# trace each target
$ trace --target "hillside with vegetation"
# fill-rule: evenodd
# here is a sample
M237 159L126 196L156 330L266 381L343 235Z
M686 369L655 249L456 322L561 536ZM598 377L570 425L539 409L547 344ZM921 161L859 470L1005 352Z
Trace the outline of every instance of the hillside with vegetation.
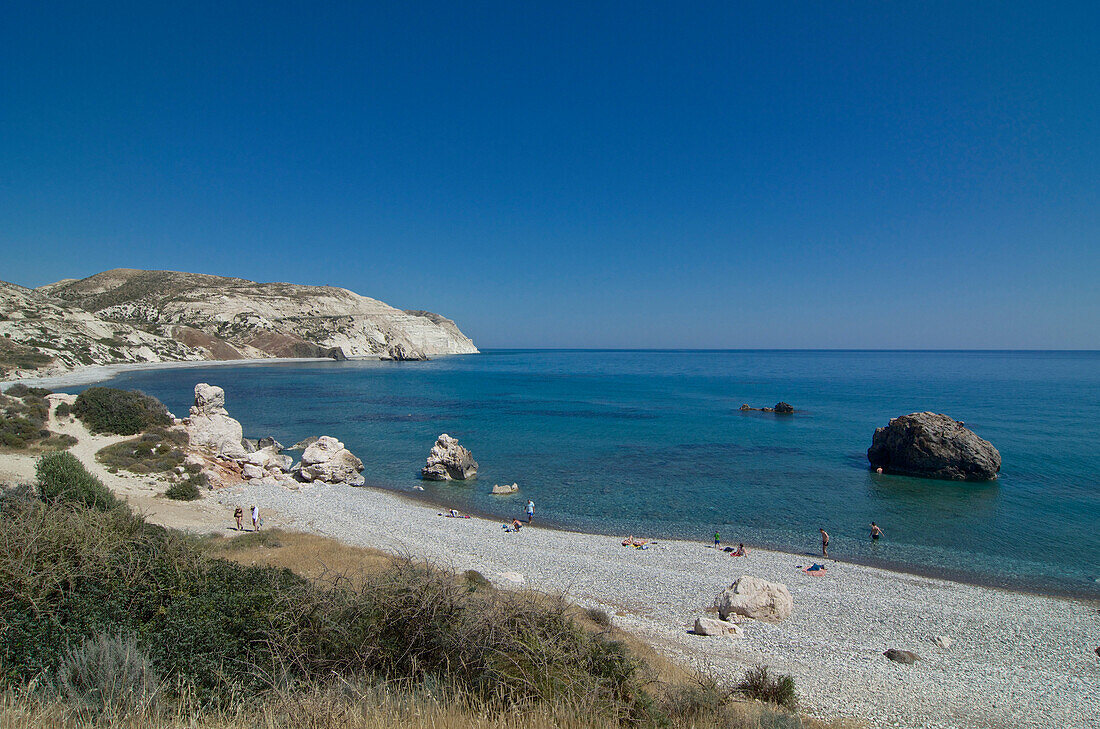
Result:
M605 613L578 609L561 598L528 591L499 589L475 571L458 574L413 560L350 547L320 537L280 532L253 532L230 538L200 538L147 523L116 498L69 453L53 453L39 460L37 484L4 487L0 501L0 717L4 726L311 727L642 727L794 727L822 725L791 712L796 697L789 679L751 670L739 684L724 687L709 678L687 674L613 626Z
M476 353L477 349L449 318L425 311L404 311L342 288L276 283L258 283L242 279L179 272L114 269L79 280L64 280L34 290L0 281L0 379L59 374L82 366L126 363L299 357L425 359L436 355Z

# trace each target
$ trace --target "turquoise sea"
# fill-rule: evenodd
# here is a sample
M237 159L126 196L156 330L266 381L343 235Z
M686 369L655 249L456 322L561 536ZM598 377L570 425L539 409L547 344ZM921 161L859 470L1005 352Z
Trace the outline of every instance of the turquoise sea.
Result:
M110 386L141 389L162 399L176 415L186 415L196 381L224 386L229 410L251 437L272 435L287 446L308 435L333 434L364 460L368 484L503 518L519 515L528 497L536 501L538 521L575 529L620 535L709 540L717 530L724 540L814 554L819 547L818 526L831 532L833 557L1033 591L1100 598L1100 352L767 351L632 351L498 350L419 363L367 362L251 365L129 372L110 381ZM926 409L959 419L998 447L1004 460L1000 479L991 483L958 483L876 475L868 471L865 454L875 428L897 415ZM472 483L421 483L417 475L435 438L444 431L458 438L480 462L480 477ZM782 399L799 409L793 417L737 410L742 403L769 407ZM516 496L490 496L491 484L516 481L522 488ZM867 536L872 519L884 529L885 540L872 544Z

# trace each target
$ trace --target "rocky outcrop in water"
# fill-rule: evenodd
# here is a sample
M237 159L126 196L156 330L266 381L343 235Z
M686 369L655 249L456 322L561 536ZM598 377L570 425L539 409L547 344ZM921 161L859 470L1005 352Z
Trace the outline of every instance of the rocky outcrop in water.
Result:
M997 478L1001 465L1001 457L997 449L989 442L979 437L960 422L942 414L924 412L907 415L892 419L888 426L879 428L875 431L872 444L867 453L871 467L887 473L945 480L968 481L983 481Z
M466 480L477 476L478 465L469 450L459 445L458 441L447 434L441 434L430 451L425 467L421 471L422 479L439 481L452 480Z
M792 414L796 411L791 404L782 401L777 403L774 407L768 407L756 408L746 404L742 404L738 410L745 412L750 411L770 412L778 414Z

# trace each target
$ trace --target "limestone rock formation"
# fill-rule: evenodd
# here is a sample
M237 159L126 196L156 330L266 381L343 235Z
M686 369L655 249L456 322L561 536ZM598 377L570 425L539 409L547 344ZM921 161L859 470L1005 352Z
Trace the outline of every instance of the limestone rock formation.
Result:
M321 436L304 451L298 469L299 477L308 482L319 481L330 483L344 483L355 486L361 486L366 482L360 472L364 469L362 461L345 448L343 443L330 436Z
M932 638L934 644L941 649L946 650L950 649L953 644L953 640L951 637L944 635L937 635Z
M243 432L241 424L236 420L230 417L224 407L225 395L222 388L199 382L195 387L195 404L191 407L189 417L186 421L190 447L208 449L216 455L232 459L244 458L248 453L242 444Z
M423 479L440 481L449 480L466 480L477 476L478 464L473 458L469 450L459 444L457 440L446 434L441 434L432 448L427 459L426 466L422 468L421 475Z
M736 624L707 616L700 616L696 618L693 631L696 635L709 636L721 636L740 637L742 634L742 629Z
M1001 455L991 443L979 437L960 422L941 414L922 412L893 418L888 426L879 428L875 431L867 456L872 468L882 468L884 473L946 480L977 481L996 479L1001 465Z
M63 281L36 290L84 309L102 319L156 327L163 335L210 353L210 358L229 359L245 357L342 357L377 356L390 359L422 359L439 354L477 353L473 343L449 319L429 312L403 311L342 288L275 283L259 283L241 279L178 272L114 269L77 281Z
M773 409L776 414L792 414L796 411L791 404L781 401L776 404Z
M743 576L717 596L716 603L720 618L726 620L731 615L738 615L768 622L779 622L789 617L793 608L793 600L787 587L780 583L773 583L751 576Z
M506 484L494 484L491 494L503 495L515 493L518 491L518 483L514 483L510 485Z

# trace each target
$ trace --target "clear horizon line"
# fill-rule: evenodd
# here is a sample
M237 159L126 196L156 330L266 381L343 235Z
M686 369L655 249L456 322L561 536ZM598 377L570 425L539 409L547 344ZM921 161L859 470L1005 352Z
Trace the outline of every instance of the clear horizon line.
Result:
M990 353L1039 352L1100 353L1100 349L1050 348L973 348L969 349L953 348L806 348L789 347L723 348L690 347L686 348L665 347L480 347L479 351L558 351L589 352L955 352L959 353L978 352Z

